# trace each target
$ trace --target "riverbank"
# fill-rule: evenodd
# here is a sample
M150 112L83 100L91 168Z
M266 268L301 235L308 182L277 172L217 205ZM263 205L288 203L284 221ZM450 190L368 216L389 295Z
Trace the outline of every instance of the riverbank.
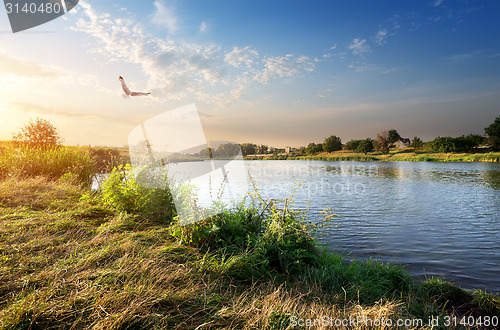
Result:
M377 152L372 152L366 154L343 150L330 153L323 152L313 155L284 154L278 155L250 155L245 157L246 160L309 160L332 161L424 161L447 162L500 162L500 152L470 153L436 153L424 151L416 151L412 149L403 149L401 150L391 150L388 154L384 154Z
M188 227L178 227L169 212L158 212L150 202L145 208L128 200L138 192L134 184L125 184L122 199L111 207L105 192L92 193L89 189L76 184L71 176L63 176L55 181L43 177L7 179L0 182L0 247L1 254L0 329L49 328L167 328L171 329L200 328L259 328L282 329L317 319L326 320L330 326L348 319L378 322L414 322L408 328L432 328L424 325L433 320L443 325L454 316L468 324L488 319L490 323L500 316L500 297L479 291L466 291L438 278L416 283L401 266L381 264L377 262L345 262L342 256L330 254L317 247L312 235L315 227L284 203L277 204L254 197L257 201L253 208L234 207L212 218ZM361 322L355 328L361 329L370 328L370 324ZM118 190L115 183L108 186Z

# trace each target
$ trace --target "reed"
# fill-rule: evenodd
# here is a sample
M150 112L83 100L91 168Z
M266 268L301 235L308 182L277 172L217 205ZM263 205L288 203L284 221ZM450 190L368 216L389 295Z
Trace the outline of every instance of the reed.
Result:
M98 160L87 151L80 149L68 147L40 148L18 147L9 146L0 150L0 178L12 177L27 178L25 177L43 176L52 179L57 179L63 177L74 179L81 184L90 185L97 171L96 161Z

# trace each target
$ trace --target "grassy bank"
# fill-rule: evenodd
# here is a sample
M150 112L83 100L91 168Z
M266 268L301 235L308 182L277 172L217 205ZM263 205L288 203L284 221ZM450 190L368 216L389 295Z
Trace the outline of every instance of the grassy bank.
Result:
M256 191L247 202L224 208L215 216L188 226L179 226L170 192L163 189L149 189L139 186L129 171L116 170L98 191L90 191L87 181L80 179L78 170L85 167L79 162L94 160L94 155L69 149L56 151L65 157L38 149L28 151L17 159L34 163L32 171L15 160L14 153L2 153L0 161L6 174L0 180L0 329L65 328L122 329L128 328L161 329L230 329L251 328L286 329L308 319L320 329L325 316L329 326L336 320L362 320L352 328L370 329L370 322L385 320L395 325L400 319L410 323L406 328L426 328L430 317L444 325L450 316L481 318L482 323L500 315L500 297L479 291L466 291L440 279L431 279L419 284L400 266L374 262L347 261L343 256L329 253L316 244L313 234L336 219L328 211L320 224L309 222L303 212L293 209L291 200L264 200ZM96 162L82 173L98 172ZM50 155L63 160L50 163ZM52 168L48 174L39 170Z
M286 159L293 160L312 160L335 161L425 161L448 162L500 162L500 152L470 153L444 153L421 151L416 151L412 149L405 149L401 150L391 150L388 155L377 152L373 152L366 154L347 151L338 151L330 153L323 152L315 155L299 155L295 154L285 155L263 155L247 156L246 159L251 160L282 160Z

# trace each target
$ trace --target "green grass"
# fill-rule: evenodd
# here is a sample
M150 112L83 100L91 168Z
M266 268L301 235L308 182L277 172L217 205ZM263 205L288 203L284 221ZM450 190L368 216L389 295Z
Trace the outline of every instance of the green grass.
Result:
M17 148L8 146L0 149L0 178L17 177L22 178L38 176L44 176L53 179L65 177L69 180L75 180L84 185L90 185L94 176L97 171L97 159L87 151L68 147L54 147L50 149L21 147Z

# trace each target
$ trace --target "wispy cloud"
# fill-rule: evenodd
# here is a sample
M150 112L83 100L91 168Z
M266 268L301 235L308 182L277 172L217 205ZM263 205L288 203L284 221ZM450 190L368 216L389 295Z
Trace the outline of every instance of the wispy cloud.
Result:
M94 115L90 115L82 113L78 113L66 110L54 109L35 104L27 102L11 102L11 107L23 112L27 112L45 115L52 115L64 117L81 118L92 118L96 119L101 118Z
M444 1L445 0L436 0L431 4L436 7L437 7L441 5Z
M247 68L251 68L255 62L258 58L259 54L256 50L251 49L250 47L246 47L242 48L235 46L232 51L226 53L225 58L226 63L232 66L237 68L243 65L247 67Z
M156 11L153 16L152 22L158 25L165 27L171 33L175 33L178 29L178 22L177 17L172 9L166 6L164 2L160 0L155 0L154 4Z
M288 77L292 77L302 72L310 72L314 70L314 64L307 56L295 57L290 54L284 56L278 57L270 57L263 59L264 69L258 73L255 77L256 81L264 82L268 82L272 79Z
M192 100L194 98L204 102L225 105L240 98L254 82L266 83L273 79L293 77L314 70L314 63L308 57L290 55L261 57L258 51L247 47L235 47L229 51L214 43L197 43L171 38L161 39L145 32L142 26L130 18L114 18L106 13L99 13L86 2L81 3L82 15L73 29L87 34L96 39L98 44L92 51L102 55L105 61L137 64L148 79L147 87L152 93L152 97L160 101L171 99L179 100L184 99Z
M366 53L370 52L370 46L366 43L366 39L363 39L355 38L348 47L348 49L352 50L352 53L356 55L362 55Z
M374 38L375 42L379 45L382 45L386 43L387 41L388 36L388 32L386 29L380 28L382 29L379 29Z
M35 78L57 78L61 74L52 68L43 67L37 63L30 61L21 60L16 58L11 57L5 54L0 52L0 75L9 74L22 77Z
M470 60L476 58L482 52L476 51L472 52L465 53L455 54L451 56L447 57L447 61L448 60L453 63L458 63Z
M203 33L208 31L209 30L209 26L208 22L204 20L204 21L201 22L199 29L199 31Z

